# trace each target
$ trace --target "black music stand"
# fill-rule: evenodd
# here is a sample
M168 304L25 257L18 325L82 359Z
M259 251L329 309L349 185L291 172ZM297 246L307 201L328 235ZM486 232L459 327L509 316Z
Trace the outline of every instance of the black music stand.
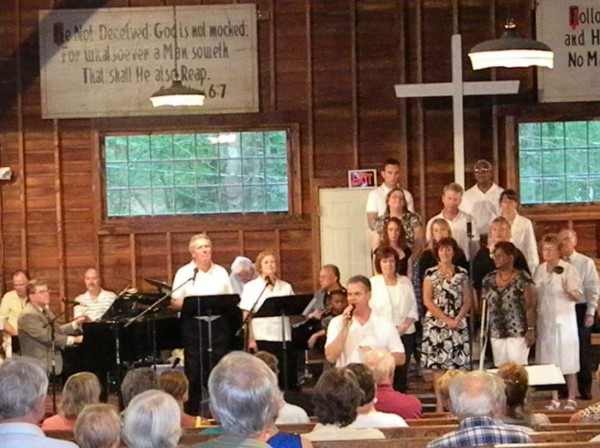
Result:
M200 365L200 403L204 402L204 389L205 367L203 360L204 344L201 321L206 322L208 343L207 351L208 355L208 374L213 368L213 322L217 316L225 320L230 335L235 334L235 329L240 327L242 322L241 311L238 307L240 297L236 294L225 294L226 295L190 296L186 297L183 302L180 316L182 321L183 341L186 361L188 365L188 354L198 349ZM230 336L227 351L231 350L232 342ZM190 385L190 389L196 390L197 385ZM196 334L192 333L191 328L195 329ZM192 393L189 400L192 401Z
M301 315L313 298L313 294L278 296L267 298L259 309L251 318L281 317L282 330L283 374L283 389L288 390L288 359L287 350L288 350L285 332L285 318L290 316ZM290 343L291 341L291 325L290 327Z

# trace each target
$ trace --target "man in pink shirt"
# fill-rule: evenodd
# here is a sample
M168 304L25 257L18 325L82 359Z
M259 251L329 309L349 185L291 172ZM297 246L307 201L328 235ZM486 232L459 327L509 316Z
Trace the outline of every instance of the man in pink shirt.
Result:
M376 397L377 401L375 407L377 411L396 414L405 419L417 419L422 417L422 405L419 399L413 396L402 393L394 390L392 386L395 367L395 361L392 355L385 350L381 349L369 350L364 354L363 359L364 363L372 369L377 385Z

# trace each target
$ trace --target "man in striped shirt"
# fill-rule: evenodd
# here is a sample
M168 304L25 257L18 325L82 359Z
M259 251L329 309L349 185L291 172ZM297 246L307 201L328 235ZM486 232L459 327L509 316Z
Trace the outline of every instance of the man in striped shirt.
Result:
M87 291L74 299L79 304L74 307L74 317L86 316L92 321L98 321L110 307L117 296L114 292L108 291L101 288L100 278L96 269L90 268L84 273L84 281Z

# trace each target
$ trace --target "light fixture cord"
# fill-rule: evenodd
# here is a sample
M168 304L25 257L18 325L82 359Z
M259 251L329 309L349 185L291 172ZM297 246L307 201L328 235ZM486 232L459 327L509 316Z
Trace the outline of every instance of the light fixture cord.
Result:
M173 5L173 10L174 32L174 69L173 80L179 80L178 65L178 35L177 22L176 7L177 6Z

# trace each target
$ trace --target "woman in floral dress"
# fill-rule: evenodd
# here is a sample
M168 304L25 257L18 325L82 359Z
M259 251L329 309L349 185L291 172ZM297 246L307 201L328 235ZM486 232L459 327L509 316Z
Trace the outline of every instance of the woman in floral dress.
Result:
M423 368L432 370L434 383L448 370L457 369L468 369L470 365L470 354L468 324L466 318L471 306L471 288L466 269L453 265L453 257L459 247L453 238L443 238L434 247L434 253L439 261L437 266L431 268L426 271L423 286L423 301L427 310L423 327L422 352L421 364ZM443 404L436 388L437 408L440 412L443 408Z

